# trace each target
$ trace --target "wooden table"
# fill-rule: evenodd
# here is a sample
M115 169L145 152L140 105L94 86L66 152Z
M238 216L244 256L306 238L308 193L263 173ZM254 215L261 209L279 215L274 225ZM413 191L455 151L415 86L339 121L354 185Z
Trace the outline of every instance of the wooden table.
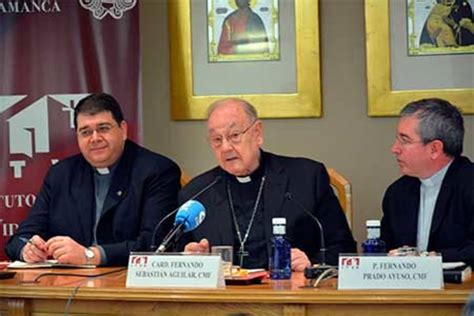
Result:
M398 315L460 315L461 310L474 286L474 278L469 282L462 284L446 284L444 290L392 290L337 290L335 279L323 283L320 288L302 288L305 282L301 273L295 273L291 281L275 281L265 280L263 284L246 286L229 286L225 289L212 290L125 288L126 271L121 271L97 278L86 278L67 276L44 276L36 283L27 283L43 272L94 274L116 270L116 268L101 268L92 270L40 270L18 271L14 279L0 280L0 315L64 315L67 309L70 315L188 315L196 316L205 315L329 315ZM66 308L67 302L72 298L72 303Z

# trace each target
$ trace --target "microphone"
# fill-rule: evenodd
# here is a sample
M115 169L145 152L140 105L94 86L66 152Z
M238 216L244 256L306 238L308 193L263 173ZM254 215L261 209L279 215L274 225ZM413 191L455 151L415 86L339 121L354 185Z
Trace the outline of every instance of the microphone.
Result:
M156 253L161 253L165 251L171 243L177 239L184 233L191 231L195 229L204 221L206 213L203 204L198 201L194 200L189 200L180 207L176 215L173 229L168 233L156 251Z
M324 233L323 226L317 217L313 215L310 211L308 211L304 205L299 202L291 192L285 192L285 198L289 201L293 201L298 207L301 210L310 217L318 224L321 241L321 247L319 251L321 252L321 264L316 264L310 267L304 268L304 274L305 278L310 280L310 286L317 287L321 281L331 278L337 275L337 268L326 264L326 244L324 241Z
M156 248L156 235L159 227L169 218L180 210L181 206L179 206L171 212L162 218L158 224L154 227L152 235L152 240L150 248L153 252ZM194 200L195 199L207 191L222 180L222 176L216 176L213 181L189 198L188 201L190 200Z
M320 243L321 249L320 247L322 265L326 265L325 262L325 252L326 252L324 236L324 231L321 223L317 217L315 216L304 207L299 201L295 199L293 194L289 192L285 192L285 198L290 201L293 201L303 212L309 216L316 222L319 227L320 235Z

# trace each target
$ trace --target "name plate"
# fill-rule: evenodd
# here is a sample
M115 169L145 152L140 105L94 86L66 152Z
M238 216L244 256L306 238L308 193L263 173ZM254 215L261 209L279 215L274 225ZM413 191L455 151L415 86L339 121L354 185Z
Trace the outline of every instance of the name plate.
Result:
M126 287L144 287L167 288L216 288L225 287L225 283L220 256L206 255L157 254L153 253L131 253L129 260L126 283Z
M442 270L442 260L441 256L408 256L404 257L390 256L359 256L341 255L339 258L338 283L338 289L442 289L444 286Z

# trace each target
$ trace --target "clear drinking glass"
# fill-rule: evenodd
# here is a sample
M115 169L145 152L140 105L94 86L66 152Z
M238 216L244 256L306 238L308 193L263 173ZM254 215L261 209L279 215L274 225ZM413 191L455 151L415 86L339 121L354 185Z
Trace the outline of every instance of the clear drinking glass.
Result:
M232 272L233 256L233 246L212 246L211 249L211 253L213 254L220 255L222 259L223 270L224 272L224 276L230 276L232 275L231 270Z

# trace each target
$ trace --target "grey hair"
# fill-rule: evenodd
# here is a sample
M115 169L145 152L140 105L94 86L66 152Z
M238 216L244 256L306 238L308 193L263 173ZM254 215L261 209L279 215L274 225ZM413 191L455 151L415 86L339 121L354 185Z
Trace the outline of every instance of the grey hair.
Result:
M221 107L233 102L235 103L239 103L243 108L249 120L250 121L254 121L258 119L258 114L256 108L251 104L245 100L244 99L236 98L223 98L225 99L220 99L212 103L209 107L207 111L207 120L217 108Z
M401 117L406 117L415 116L419 121L417 133L421 138L422 142L426 144L434 140L440 140L443 144L444 153L452 157L460 156L463 150L464 130L463 118L460 110L449 102L445 100L437 98L432 98L428 99L423 99L409 103L404 107L400 113Z

